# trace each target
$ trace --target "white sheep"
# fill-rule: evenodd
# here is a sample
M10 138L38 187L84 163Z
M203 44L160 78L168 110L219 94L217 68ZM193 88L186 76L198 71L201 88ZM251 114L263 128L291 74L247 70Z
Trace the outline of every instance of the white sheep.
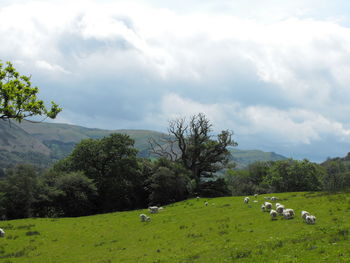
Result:
M149 207L149 212L153 214L156 213L158 213L159 208L156 206L153 206Z
M258 196L258 194L254 194L254 197L257 198Z
M272 220L276 219L277 215L277 212L276 211L272 209L270 212L270 215Z
M266 208L264 204L262 204L261 207L262 212L265 212Z
M199 196L196 197L197 201L201 198Z
M270 211L272 208L272 204L269 202L265 202L264 204L267 211Z
M150 219L147 215L143 214L139 214L141 215L139 216L142 223L143 222L150 221Z
M273 197L275 196L271 197L271 201L275 202L277 199L277 197Z
M249 197L245 197L244 199L244 203L249 203L249 199L250 201Z
M316 220L316 217L312 215L307 215L305 218L306 223L309 224L315 224Z
M163 207L159 207L158 210L159 211L164 210L164 208Z
M295 214L293 209L286 209L283 211L283 215L284 219L290 219L294 218L294 216Z
M280 204L281 205L277 206L276 211L280 214L282 214L284 210L285 207L284 206Z
M208 202L207 201L203 204L206 206L208 206Z
M279 203L277 203L275 204L276 208L282 204Z
M301 216L303 220L306 220L306 216L309 216L311 214L309 212L305 211L301 211Z
M0 228L0 237L5 237L5 231L4 230Z

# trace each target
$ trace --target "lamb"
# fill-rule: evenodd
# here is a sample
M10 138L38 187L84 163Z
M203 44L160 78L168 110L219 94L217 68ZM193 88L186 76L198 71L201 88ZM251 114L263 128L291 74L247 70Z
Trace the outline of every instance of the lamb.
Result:
M295 214L293 209L286 209L283 211L283 215L284 219L290 219L294 218L294 216Z
M264 204L267 211L270 211L272 208L272 204L268 202L265 202Z
M264 204L262 204L261 207L262 212L265 212L266 208Z
M250 201L249 197L245 197L244 199L244 203L249 203L249 199Z
M315 224L316 220L316 217L312 215L307 215L305 218L306 223L309 224Z
M208 202L207 201L203 204L206 206L208 206Z
M159 208L156 206L153 206L149 207L149 212L153 214L156 213L158 213Z
M0 237L5 237L5 231L4 230L0 228Z
M271 220L272 220L276 219L277 215L277 212L275 210L271 210L270 212Z
M306 216L309 216L311 214L309 212L305 211L301 211L301 216L303 220L306 220Z
M146 222L151 220L149 216L148 218L148 216L144 214L140 214L140 218L141 222Z
M285 207L284 206L280 204L281 205L277 206L276 211L280 214L282 214L284 210Z

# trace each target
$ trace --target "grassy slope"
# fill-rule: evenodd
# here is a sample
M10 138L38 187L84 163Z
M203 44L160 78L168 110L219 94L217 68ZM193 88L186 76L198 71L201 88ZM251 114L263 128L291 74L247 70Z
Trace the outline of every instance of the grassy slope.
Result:
M5 262L144 262L338 262L350 262L349 236L350 230L350 196L346 194L328 195L317 193L285 193L275 195L289 208L294 208L297 215L295 219L271 221L268 213L260 212L260 205L264 198L258 196L259 203L243 204L243 197L230 197L211 199L189 200L168 206L158 214L151 215L153 221L145 223L139 222L139 214L148 212L144 210L122 212L77 218L47 219L33 219L2 221L0 225L6 232L6 239L0 239L0 258ZM306 210L316 215L318 222L314 225L306 225L299 217L301 210ZM204 200L209 200L209 207L203 206Z
M231 147L230 151L232 156L232 160L237 163L237 168L244 168L248 166L248 165L257 161L272 161L283 160L287 159L287 158L281 155L277 154L273 152L264 152L260 150L248 150L232 149Z

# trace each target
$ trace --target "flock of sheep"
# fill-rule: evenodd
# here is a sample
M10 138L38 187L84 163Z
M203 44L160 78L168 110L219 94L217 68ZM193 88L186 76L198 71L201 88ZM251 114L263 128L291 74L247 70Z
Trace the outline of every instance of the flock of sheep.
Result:
M274 207L273 206L271 202L275 202L277 201L277 197L264 197L265 200L267 200L272 201L270 202L266 201L261 205L261 208L262 212L269 212L272 220L276 220L279 215L284 217L282 218L287 219L292 219L295 217L295 213L293 209L289 208L285 208L285 206L280 203L276 203L275 205L276 209L271 209ZM308 224L315 224L316 222L316 217L308 212L306 211L301 211L301 218ZM161 210L163 210L163 207L153 206L148 207L150 213L153 214L157 213ZM151 218L145 214L141 214L139 215L141 222L147 222L151 221ZM250 200L249 196L244 198L244 203L248 204ZM207 201L203 204L208 207L208 202ZM258 197L258 194L254 195L255 199L259 198ZM5 234L0 231L0 236ZM259 201L255 200L253 202L257 203ZM197 197L198 201L199 197Z
M284 219L293 219L295 215L295 214L294 210L289 208L287 210L283 204L277 203L275 204L276 208L275 210L271 208L273 207L272 203L265 201L261 206L261 210L264 212L269 212L272 220L276 220L278 216L278 215L282 215ZM315 224L316 222L316 217L308 212L306 211L301 211L301 216L304 221L308 224ZM276 197L264 197L265 200L269 200L273 202L274 202L278 201ZM244 203L248 204L250 200L249 196L244 198ZM253 195L256 199L258 198L258 194ZM257 200L252 201L257 203Z
M153 206L151 206L148 208L150 213L153 214L157 213L162 210L163 210L163 207ZM151 218L145 214L141 214L139 215L141 222L147 222L151 221Z

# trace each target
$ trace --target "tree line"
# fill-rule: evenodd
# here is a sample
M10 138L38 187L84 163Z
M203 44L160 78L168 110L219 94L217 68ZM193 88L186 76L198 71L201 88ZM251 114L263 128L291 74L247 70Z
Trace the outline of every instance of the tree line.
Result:
M230 159L229 147L238 145L232 138L233 132L225 129L215 136L210 122L203 113L192 116L187 122L184 117L169 122L168 134L161 141L149 140L152 154L158 157L152 159L138 158L134 142L129 136L121 134L112 134L101 139L85 139L78 143L70 155L54 164L49 170L43 170L27 164L23 164L7 169L0 174L0 216L4 219L39 217L77 216L144 208L150 205L163 205L196 196L209 197L292 191L342 190L350 187L350 165L345 165L342 160L329 160L321 165L304 160L300 161L290 159L283 161L254 163L244 170L227 169ZM4 68L0 62L0 120L20 120L41 114L54 119L61 110L57 104L53 102L49 111L42 101L35 98L39 88L31 86L30 77L19 75L9 61ZM227 168L225 174L218 176L217 172Z

